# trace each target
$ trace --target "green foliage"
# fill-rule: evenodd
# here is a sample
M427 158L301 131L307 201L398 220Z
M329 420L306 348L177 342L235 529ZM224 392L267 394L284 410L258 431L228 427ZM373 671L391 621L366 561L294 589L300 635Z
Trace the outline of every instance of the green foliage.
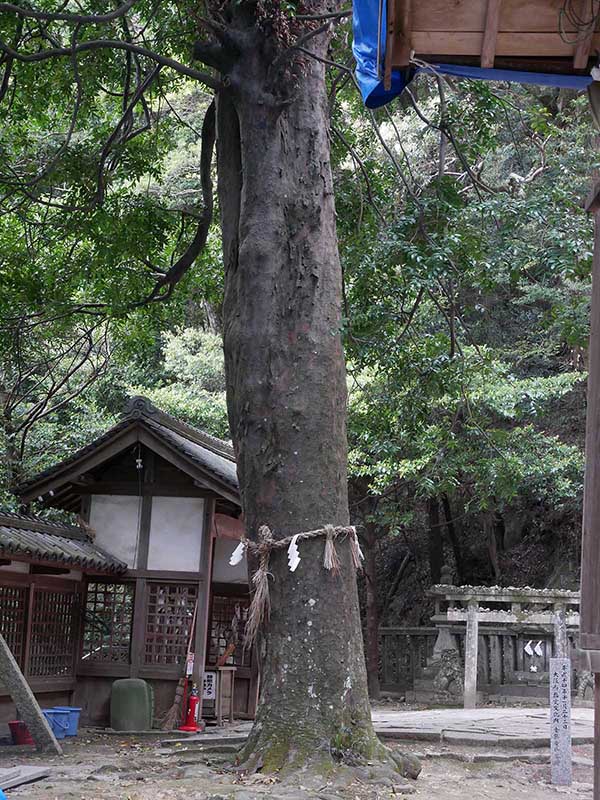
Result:
M350 473L361 497L380 498L372 517L392 549L394 538L422 540L427 522L424 500L447 498L464 526L482 538L482 520L489 514L520 521L523 528L565 515L572 539L579 538L578 510L582 495L585 367L592 253L592 226L581 206L596 155L585 100L568 93L463 81L446 88L445 114L439 104L434 81L421 80L416 94L422 115L437 125L441 118L453 131L441 149L440 136L409 108L380 113L376 120L393 162L364 117L351 103L339 105L336 120L355 149L352 160L338 142L335 147L339 230L345 277L347 351L349 355ZM359 157L371 177L368 188L355 160ZM482 566L477 579L487 581L489 574ZM462 544L477 551L473 537Z
M185 328L177 332L165 334L156 385L143 384L129 387L130 394L144 394L156 405L176 417L220 438L230 439L225 392L224 360L222 342L218 335L194 328Z

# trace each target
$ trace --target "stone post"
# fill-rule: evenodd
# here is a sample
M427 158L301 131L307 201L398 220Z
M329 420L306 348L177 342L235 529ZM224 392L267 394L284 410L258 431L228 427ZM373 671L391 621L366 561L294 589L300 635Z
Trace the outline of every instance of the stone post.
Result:
M477 688L478 641L478 604L470 602L468 606L465 643L465 654L464 658L465 664L464 687L464 709L476 708Z
M554 628L554 656L557 658L568 658L568 642L565 611L565 607L557 604L554 608L554 616L553 620Z
M551 734L551 771L553 784L565 786L572 784L572 753L571 730L571 664L569 658L561 657L550 658L550 712Z

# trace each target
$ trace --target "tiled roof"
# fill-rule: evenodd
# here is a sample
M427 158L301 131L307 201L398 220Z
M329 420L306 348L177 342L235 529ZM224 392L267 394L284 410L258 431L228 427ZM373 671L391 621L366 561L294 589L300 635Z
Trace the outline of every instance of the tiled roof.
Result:
M38 473L30 479L23 482L17 487L16 492L19 496L25 494L30 487L47 477L77 461L81 458L92 452L99 446L113 438L116 435L130 427L132 423L131 418L125 418L110 428L103 434L88 444L73 453L62 461Z
M234 451L230 444L176 419L156 407L143 397L134 397L130 401L125 417L99 437L74 453L65 460L45 470L19 486L16 493L22 497L31 498L38 491L45 493L48 481L60 482L59 476L69 470L79 461L83 461L96 450L139 424L143 426L164 443L172 448L192 466L211 473L227 492L237 496L238 488L237 472Z
M170 443L180 452L194 461L200 466L216 474L233 488L237 488L237 474L235 461L196 442L167 427L156 422L152 419L146 419L146 424L162 439Z
M0 557L28 558L34 561L54 562L59 566L71 567L91 572L123 573L128 566L96 546L89 535L79 527L47 521L37 517L0 512Z

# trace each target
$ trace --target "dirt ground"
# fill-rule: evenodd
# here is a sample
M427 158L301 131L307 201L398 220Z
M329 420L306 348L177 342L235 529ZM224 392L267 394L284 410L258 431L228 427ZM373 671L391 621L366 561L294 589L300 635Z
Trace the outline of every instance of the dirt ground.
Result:
M355 769L342 768L328 780L309 774L298 775L288 782L261 776L240 777L226 769L235 753L201 753L184 743L175 747L164 747L159 738L135 739L87 733L83 730L77 740L67 741L63 758L37 754L30 748L0 747L0 767L5 768L21 765L48 765L52 771L48 779L7 791L8 800L136 800L286 800L338 800L381 800L404 794L429 800L510 800L526 796L528 800L547 800L553 797L592 798L592 746L575 747L574 783L570 788L550 786L550 764L542 763L534 764L512 759L504 762L486 761L470 763L456 759L470 759L487 751L474 748L412 745L397 748L424 755L422 773L416 781L399 780L390 772L380 771L375 774L367 768ZM548 759L547 751L528 751L527 758L534 760Z

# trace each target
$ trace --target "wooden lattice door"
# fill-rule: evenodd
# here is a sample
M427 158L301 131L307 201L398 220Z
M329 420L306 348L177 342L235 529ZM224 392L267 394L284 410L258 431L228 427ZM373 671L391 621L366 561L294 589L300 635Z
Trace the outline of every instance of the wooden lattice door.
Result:
M78 594L73 591L36 587L34 595L31 628L31 638L28 671L31 677L68 677L74 675L77 612L78 608Z
M131 646L135 591L134 584L93 581L87 585L82 653L82 662L93 663L129 664L131 659Z
M185 663L195 606L198 598L198 585L191 585L157 583L149 583L146 588L144 663L148 665L175 666Z
M23 586L0 585L0 630L19 666L23 666L27 620L28 588Z

